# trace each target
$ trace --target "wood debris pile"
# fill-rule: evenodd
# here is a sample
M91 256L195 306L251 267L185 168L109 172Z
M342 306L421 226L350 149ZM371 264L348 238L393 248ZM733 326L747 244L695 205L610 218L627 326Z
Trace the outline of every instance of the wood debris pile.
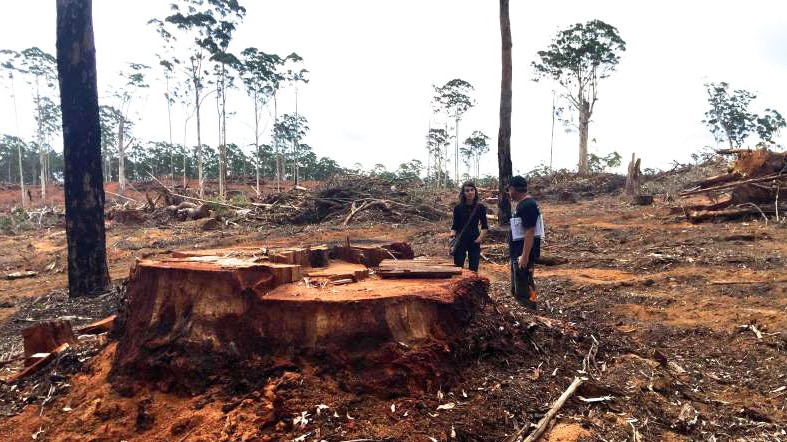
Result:
M737 149L723 150L717 153L728 155L736 155L736 159L725 174L715 176L695 182L693 186L679 193L682 198L705 193L711 200L713 204L693 205L682 208L687 217L693 222L718 219L732 219L750 215L761 216L767 221L769 215L775 215L777 222L787 208L783 201L782 188L787 188L787 153L778 153L763 148L758 150Z
M531 194L538 199L548 200L573 201L590 198L597 196L617 194L625 185L626 177L621 175L609 173L597 173L584 176L565 170L560 170L547 175L531 177L528 188Z
M420 188L400 188L390 182L372 177L350 176L332 180L315 191L299 186L283 191L250 198L249 203L228 203L212 199L203 199L192 195L184 189L172 189L157 180L156 185L145 185L145 203L125 196L115 195L115 205L107 209L107 218L123 223L135 224L206 219L215 219L220 224L309 224L329 222L345 225L358 222L383 220L396 223L424 220L436 220L451 217L447 207L442 207L438 196Z
M297 187L289 191L267 196L261 203L255 203L255 216L278 223L292 223L299 224L331 222L347 225L353 222L384 219L388 221L403 223L414 220L435 220L451 216L446 209L442 210L431 195L422 190L414 188L405 188L401 189L387 181L370 177L349 176L335 179L327 183L320 189L312 191Z

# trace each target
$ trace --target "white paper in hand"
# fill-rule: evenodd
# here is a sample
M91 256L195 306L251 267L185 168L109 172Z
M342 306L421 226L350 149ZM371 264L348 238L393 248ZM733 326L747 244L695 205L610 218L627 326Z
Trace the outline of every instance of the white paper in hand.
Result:
M513 241L516 241L524 239L524 228L522 223L522 219L519 217L514 217L510 219L510 227Z
M545 235L545 229L542 216L540 215L539 214L535 227L535 231L534 236L537 237L544 239Z

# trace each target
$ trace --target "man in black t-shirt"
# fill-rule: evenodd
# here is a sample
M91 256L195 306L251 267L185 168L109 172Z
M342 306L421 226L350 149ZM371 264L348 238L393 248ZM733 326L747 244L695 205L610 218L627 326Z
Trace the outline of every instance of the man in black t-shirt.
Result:
M527 181L522 176L514 176L509 180L508 190L513 210L510 222L511 231L509 239L509 246L511 269L511 293L518 302L532 309L536 309L536 291L533 277L534 265L540 254L541 238L543 234L543 224L539 207L536 201L528 194Z

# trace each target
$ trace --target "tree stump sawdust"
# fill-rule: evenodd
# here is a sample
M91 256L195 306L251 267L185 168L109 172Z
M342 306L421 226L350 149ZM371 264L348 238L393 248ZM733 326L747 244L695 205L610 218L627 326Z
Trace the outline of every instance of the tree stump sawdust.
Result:
M382 279L362 264L332 260L325 267L309 267L310 252L294 260L308 265L272 263L258 248L244 248L233 257L227 249L219 256L190 251L174 253L170 259L139 261L131 273L125 306L118 319L119 339L114 367L116 378L148 379L164 390L191 392L204 388L221 373L252 370L263 372L272 364L281 364L283 360L299 360L324 367L326 373L342 377L351 388L388 395L427 389L446 382L445 376L453 370L448 343L457 337L487 300L488 281L469 272L457 271L440 279ZM269 256L283 256L280 249L269 249ZM255 249L257 256L248 256Z

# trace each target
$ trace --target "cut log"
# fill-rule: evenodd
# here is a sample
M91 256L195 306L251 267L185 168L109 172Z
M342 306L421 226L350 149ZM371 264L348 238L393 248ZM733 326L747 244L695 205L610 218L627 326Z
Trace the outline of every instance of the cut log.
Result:
M385 279L392 278L450 278L455 275L462 275L462 269L451 265L431 263L422 261L408 260L385 260L380 263L377 273L380 277Z
M222 228L222 222L214 218L205 218L197 220L196 224L200 231L207 231L218 230Z
M20 372L12 376L7 380L10 382L14 382L34 374L47 365L63 352L67 350L70 346L68 343L64 343L50 351L52 352L45 353L35 360L36 361Z
M769 205L754 206L752 205L719 210L698 210L688 212L687 217L692 223L696 223L704 221L720 219L733 219L748 215L758 215L776 213L776 206L773 204ZM780 205L778 209L780 212L787 210L787 206Z
M284 284L298 281L302 278L301 267L300 265L274 263L259 263L260 267L268 270L272 274L276 284Z
M345 245L341 246L334 246L331 255L346 262L363 264L369 267L377 267L382 260L393 258L392 252L379 246L350 246Z
M14 272L6 275L6 279L9 280L13 280L34 277L38 275L38 273L34 271L22 271L18 272Z
M330 251L328 247L324 245L320 246L316 246L309 249L308 255L309 267L327 267L330 263Z
M111 331L114 326L116 315L111 315L111 316L96 322L87 325L77 330L78 334L82 335L93 334L99 334Z
M77 342L76 337L73 332L70 321L57 320L40 323L22 330L22 335L24 343L24 355L26 358L36 353L47 353L51 352L63 343L73 344Z
M547 266L554 266L564 264L568 262L568 259L560 256L554 255L542 255L537 259L536 264Z
M334 262L328 267L305 271L303 275L312 278L333 280L342 279L351 279L356 282L364 280L369 277L369 269L361 264L355 264L338 262Z
M147 218L145 212L141 210L135 209L121 209L110 213L111 220L118 223L129 225L136 225L141 224L145 222Z

